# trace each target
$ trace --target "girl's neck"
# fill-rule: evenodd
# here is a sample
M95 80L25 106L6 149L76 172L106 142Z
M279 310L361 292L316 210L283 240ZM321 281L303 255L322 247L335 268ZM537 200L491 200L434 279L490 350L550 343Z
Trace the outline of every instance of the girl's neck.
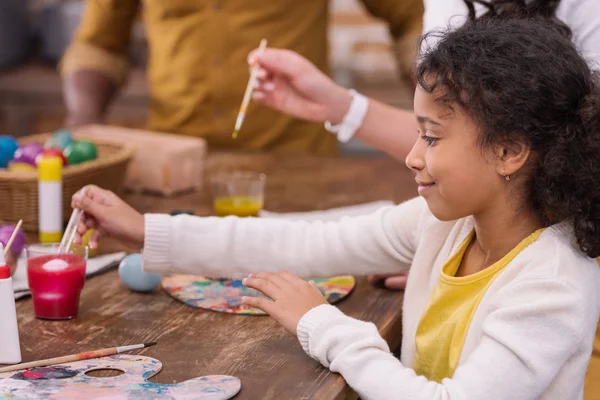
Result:
M524 239L537 230L544 227L544 218L530 208L525 207L517 211L507 211L506 209L481 215L474 216L475 237L469 248L469 253L476 259L480 261L476 264L480 264L479 270L484 269L498 261L508 253Z

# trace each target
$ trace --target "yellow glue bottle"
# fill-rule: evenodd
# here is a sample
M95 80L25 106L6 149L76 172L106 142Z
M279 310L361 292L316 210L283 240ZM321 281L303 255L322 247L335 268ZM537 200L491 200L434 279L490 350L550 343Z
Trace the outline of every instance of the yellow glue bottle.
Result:
M43 243L57 243L61 241L63 231L62 204L62 162L61 158L54 156L42 156L38 163L38 198L39 220L39 240Z

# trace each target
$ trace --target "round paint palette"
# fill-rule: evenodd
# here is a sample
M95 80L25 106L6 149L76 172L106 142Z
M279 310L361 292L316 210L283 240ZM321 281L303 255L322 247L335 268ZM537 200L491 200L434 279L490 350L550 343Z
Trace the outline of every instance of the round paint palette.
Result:
M213 279L190 275L168 275L163 278L162 287L168 294L190 306L219 312L248 315L265 315L262 310L241 305L242 296L265 297L262 293L244 286L241 280ZM336 303L348 295L353 289L355 285L355 279L351 276L339 276L337 277L312 279L330 304Z

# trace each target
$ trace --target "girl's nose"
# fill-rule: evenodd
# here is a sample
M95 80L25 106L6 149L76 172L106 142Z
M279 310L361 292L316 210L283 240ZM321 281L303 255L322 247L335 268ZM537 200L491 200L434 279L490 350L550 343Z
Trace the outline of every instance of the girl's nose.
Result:
M410 169L414 171L420 171L425 168L424 153L424 142L418 137L411 150L407 156L405 162L406 166Z

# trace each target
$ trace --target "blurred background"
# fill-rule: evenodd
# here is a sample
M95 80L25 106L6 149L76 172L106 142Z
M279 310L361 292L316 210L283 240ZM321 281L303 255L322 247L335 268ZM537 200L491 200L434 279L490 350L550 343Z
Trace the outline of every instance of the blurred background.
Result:
M84 0L0 0L0 132L18 137L30 134L53 131L62 127L66 116L61 90L61 82L57 66L79 23L84 7ZM366 95L398 107L411 108L412 90L408 81L399 77L387 24L369 15L358 0L331 0L330 5L330 19L329 32L331 73L334 80L346 87L353 88ZM144 69L147 61L147 48L143 24L139 20L134 28L130 52L132 68L127 84L111 107L107 120L107 124L136 128L144 128L148 110L148 94L146 77ZM341 153L347 155L377 153L355 140L342 146Z

